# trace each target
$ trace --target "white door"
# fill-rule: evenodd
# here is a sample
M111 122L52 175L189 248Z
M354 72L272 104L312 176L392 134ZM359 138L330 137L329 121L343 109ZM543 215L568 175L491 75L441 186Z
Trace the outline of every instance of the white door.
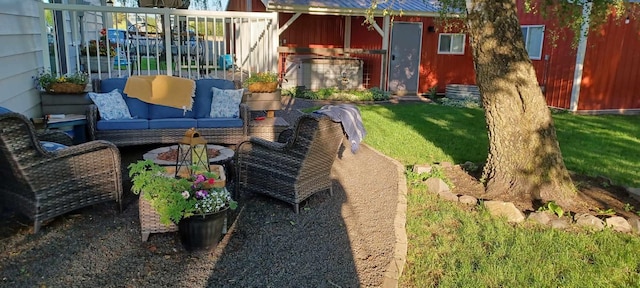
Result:
M394 22L392 28L389 63L389 79L388 84L389 90L398 95L413 94L417 93L418 87L420 57L421 53L422 31L422 23L410 22Z

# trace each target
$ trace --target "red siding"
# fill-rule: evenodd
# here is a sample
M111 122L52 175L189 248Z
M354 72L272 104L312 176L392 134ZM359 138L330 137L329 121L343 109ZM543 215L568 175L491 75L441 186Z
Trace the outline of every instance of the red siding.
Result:
M533 65L536 70L536 74L539 84L544 87L545 91L544 95L549 106L567 109L570 107L571 94L575 67L576 51L572 46L573 39L569 30L564 28L559 28L555 21L550 19L545 19L538 13L524 13L524 8L521 1L518 8L519 14L520 25L545 25L544 38L542 52L542 59L538 60L531 60Z
M640 96L638 96L640 89L640 54L638 50L640 46L640 33L633 19L629 24L624 24L624 19L617 20L611 19L599 30L589 34L579 101L578 110L636 109L640 109Z
M625 25L623 20L611 21L600 31L590 33L578 106L578 110L625 109L640 109L640 67L640 55L637 51L640 46L640 30L632 18L630 25ZM568 109L570 105L576 57L576 49L572 47L573 37L569 30L558 26L554 20L544 18L538 13L524 13L522 2L519 4L520 25L545 25L545 34L541 60L532 60L539 84L545 87L545 96L549 106ZM437 84L439 92L444 92L446 84L475 84L475 75L471 49L467 41L464 55L441 55L437 53L438 35L442 29L436 28L439 32L428 32L428 26L436 26L431 18L407 17L396 17L394 21L418 21L423 23L422 51L420 65L419 93L424 93ZM344 44L345 17L326 15L305 15L300 17L286 30L280 36L281 45L292 47L310 47L341 48ZM381 49L382 38L377 32L362 25L363 17L352 17L351 48L374 49ZM364 60L365 84L367 88L380 86L381 55L350 55ZM292 14L279 14L280 27L291 18ZM377 19L380 26L382 21Z
M259 0L251 0L252 6L252 7L251 11L248 11L247 2L246 0L230 0L227 6L227 11L233 11L254 12L263 12L267 11L263 3Z
M364 18L362 17L352 17L351 30L352 30L351 37L351 48L370 49L381 49L382 37L376 30L369 30L366 26L362 25ZM381 65L382 55L368 55L359 54L351 56L363 59L364 72L363 75L363 82L366 88L380 87ZM378 26L382 26L382 21L379 19L377 19Z
M343 47L344 40L344 16L315 15L303 14L286 30L280 36L281 46L296 47L332 48L339 48ZM279 16L279 22L281 28L294 14L281 14Z

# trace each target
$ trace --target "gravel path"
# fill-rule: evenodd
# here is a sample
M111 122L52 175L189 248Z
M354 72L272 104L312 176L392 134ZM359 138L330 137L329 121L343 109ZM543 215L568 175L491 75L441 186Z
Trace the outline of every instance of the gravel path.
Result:
M348 148L336 160L332 172L334 192L332 196L325 192L314 195L301 205L301 214L294 214L290 205L264 196L243 194L238 199L241 207L230 214L229 232L215 250L189 253L182 248L177 233L152 234L147 242L141 242L137 196L129 192L130 184L128 177L123 178L125 190L123 212L118 214L114 203L104 203L58 217L44 226L39 234L31 234L32 222L6 209L0 213L0 287L317 287L375 287L391 283L403 264L403 244L405 250L403 191L404 179L399 164L363 144L357 154L351 154ZM126 163L140 159L142 154L153 147L121 148L124 172ZM285 117L291 124L297 115L297 107L318 105L314 103L298 103L278 111L278 116Z

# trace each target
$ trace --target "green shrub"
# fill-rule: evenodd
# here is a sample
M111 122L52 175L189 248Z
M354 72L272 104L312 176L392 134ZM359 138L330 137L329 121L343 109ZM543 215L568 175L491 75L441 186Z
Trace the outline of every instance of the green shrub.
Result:
M286 95L298 98L314 100L325 100L348 101L382 101L390 99L390 94L376 87L368 90L339 90L333 86L329 88L322 88L317 91L305 90L294 88L283 89L283 94Z

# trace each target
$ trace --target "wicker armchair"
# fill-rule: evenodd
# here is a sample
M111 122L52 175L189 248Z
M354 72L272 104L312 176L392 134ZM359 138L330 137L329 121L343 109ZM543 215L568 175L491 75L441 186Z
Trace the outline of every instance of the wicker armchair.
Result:
M72 145L71 138L62 132L52 132L37 134L33 125L25 116L17 113L0 113L0 180L0 202L34 220L34 233L38 232L43 221L47 220L71 211L98 203L114 200L118 203L121 212L122 183L121 178L121 163L119 151L113 144L105 141L92 141L53 152L49 152L42 147L40 140L51 141L66 145Z
M240 143L236 148L235 158L237 179L236 194L243 192L249 192L265 194L294 205L294 212L299 213L299 203L316 193L327 190L331 193L332 185L330 175L332 166L343 138L343 132L341 124L333 121L328 117L317 114L305 114L299 118L293 128L281 133L279 142L273 142L253 137L249 140Z

